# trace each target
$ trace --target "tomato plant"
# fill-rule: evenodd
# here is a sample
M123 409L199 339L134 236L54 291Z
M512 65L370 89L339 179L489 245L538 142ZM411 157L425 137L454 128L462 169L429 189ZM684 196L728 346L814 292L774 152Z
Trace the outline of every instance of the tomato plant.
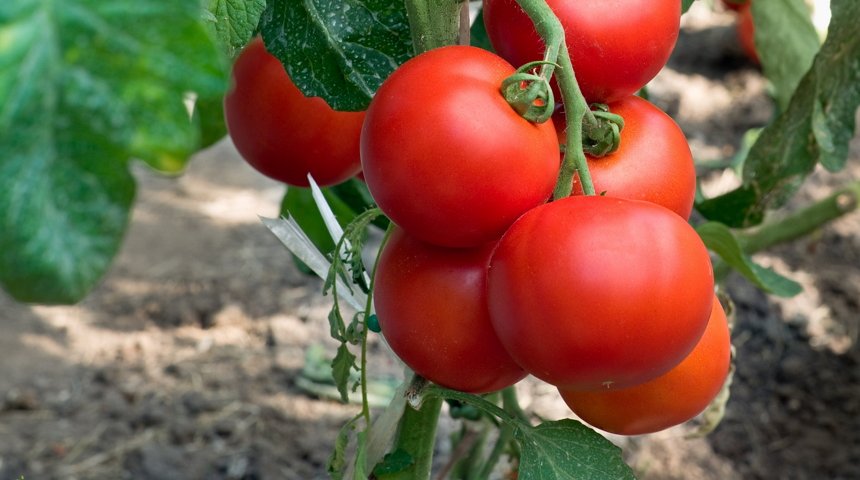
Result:
M696 233L682 218L663 207L646 202L595 196L578 196L556 201L535 209L522 216L505 234L492 257L488 275L488 296L491 318L501 341L513 358L528 372L549 383L576 390L613 389L639 384L665 373L689 353L702 334L711 311L714 284L708 252Z
M639 435L659 431L679 424L691 419L703 411L720 391L729 372L731 352L730 336L726 316L719 300L715 298L706 329L698 343L682 362L661 376L642 384L623 389L609 390L580 391L564 389L559 390L562 397L574 413L584 421L597 428L613 433L624 435Z
M404 233L402 229L395 228L382 251L376 273L374 300L383 336L397 355L417 373L440 385L465 392L484 393L502 389L522 379L526 374L510 357L500 343L491 325L486 300L486 270L494 244L490 244L474 249L452 249L433 246L419 241Z
M497 239L514 220L525 211L546 201L552 191L559 165L559 150L552 124L532 124L515 112L498 90L502 80L514 73L514 68L496 55L474 47L451 46L428 51L406 62L383 83L370 105L361 138L361 151L363 172L368 188L379 206L393 221L413 236L430 243L452 247L474 246Z
M360 170L359 139L364 113L335 111L321 98L305 96L292 82L280 61L267 51L261 39L257 38L249 43L237 58L232 71L233 86L224 99L224 111L230 136L237 149L250 165L265 175L291 185L308 186L308 173L320 186L339 183L355 175Z
M550 0L546 2L562 22L577 81L587 102L611 102L635 93L656 75L666 63L674 47L679 33L681 6L680 0L637 0L581 1ZM541 59L544 51L543 44L530 19L514 0L484 0L484 20L489 37L495 50L513 64L518 65Z
M589 168L595 190L603 195L638 200L643 200L658 204L676 212L684 218L688 218L692 210L696 187L696 173L692 155L684 134L675 122L664 112L649 102L639 97L630 96L609 104L610 112L622 116L624 121L619 148L615 152L599 157L586 154ZM574 177L574 193L583 194L578 177Z

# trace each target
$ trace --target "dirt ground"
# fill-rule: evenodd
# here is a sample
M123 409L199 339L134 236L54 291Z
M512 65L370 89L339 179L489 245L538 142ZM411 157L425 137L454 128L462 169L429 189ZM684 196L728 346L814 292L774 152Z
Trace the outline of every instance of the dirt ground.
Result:
M257 215L276 217L283 188L246 167L227 140L193 158L186 175L170 180L140 168L138 199L124 247L104 281L83 303L69 307L24 306L0 293L0 480L81 479L326 479L324 468L337 429L358 409L308 392L300 381L308 346L317 345L332 353L326 318L330 299L320 296L320 281L299 273L284 248L261 224ZM737 371L725 419L712 435L688 440L689 425L648 436L617 440L642 479L860 479L860 240L860 214L854 212L809 237L756 257L804 284L805 292L789 301L764 295L739 278L731 277L727 287L738 308L733 339L737 354ZM651 99L679 120L699 161L731 157L745 129L766 123L773 113L760 72L739 52L729 14L711 14L700 4L686 19L674 58L650 88ZM518 386L525 408L550 419L570 415L552 388L528 379ZM794 206L822 197L860 172L860 139L855 139L848 170L837 175L819 173L806 184ZM371 365L378 372L397 372L397 364L375 343ZM709 175L706 187L712 191L728 188L732 178Z

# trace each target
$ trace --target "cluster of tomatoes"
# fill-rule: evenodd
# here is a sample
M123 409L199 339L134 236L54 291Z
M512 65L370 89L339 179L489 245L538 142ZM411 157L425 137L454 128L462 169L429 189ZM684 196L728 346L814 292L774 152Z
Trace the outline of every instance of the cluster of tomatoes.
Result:
M715 296L709 253L688 221L695 192L695 170L684 134L664 112L634 94L664 66L678 37L680 0L620 0L608 23L605 2L548 0L564 26L578 82L587 101L605 103L624 119L620 148L612 154L587 160L598 195L583 195L575 177L571 197L550 201L560 166L559 134L551 122L536 124L523 119L507 102L498 88L515 70L511 65L541 59L543 46L530 21L513 0L484 0L484 20L497 55L474 47L452 46L431 50L406 61L380 86L365 115L334 112L301 96L259 40L251 43L234 67L234 88L224 101L229 130L240 153L261 172L299 186L309 171L321 184L336 183L360 170L376 203L395 224L377 262L373 296L382 333L394 352L415 372L444 387L483 394L510 386L530 374L555 386L576 415L596 427L621 434L649 433L686 421L702 411L720 390L728 372L730 344L726 317ZM259 119L264 103L284 101L271 118ZM310 108L321 110L317 119L291 123L290 115L307 115ZM267 130L276 123L297 125L294 132L276 133ZM263 69L272 70L270 79L249 86ZM294 133L308 148L296 148Z

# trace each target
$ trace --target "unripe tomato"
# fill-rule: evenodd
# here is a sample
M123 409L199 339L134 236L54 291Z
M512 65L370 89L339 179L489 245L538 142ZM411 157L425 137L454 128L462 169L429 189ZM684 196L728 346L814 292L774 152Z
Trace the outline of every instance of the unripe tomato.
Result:
M692 154L683 132L671 117L648 101L636 96L629 96L608 105L610 111L624 117L624 127L621 131L621 141L618 150L602 157L586 156L595 191L608 196L647 201L661 205L676 212L685 219L689 218L694 202L696 187L696 173ZM574 179L574 194L582 194L582 188L577 175ZM562 133L559 141L564 141ZM562 123L559 129L565 129Z
M547 0L548 5L561 22L577 80L587 101L608 103L633 94L652 79L666 64L677 40L680 26L681 0ZM496 52L516 66L542 59L545 48L531 21L514 0L483 0L483 14L487 33Z
M726 316L719 302L715 298L711 315L703 336L691 353L678 365L665 374L646 383L619 390L578 391L559 389L561 395L572 411L584 421L597 428L613 433L624 435L637 435L651 433L674 426L689 420L703 411L720 391L727 377L730 365L731 345Z
M486 289L486 271L493 245L489 244L476 249L451 249L429 245L409 236L401 229L395 228L381 254L375 275L374 300L382 334L398 357L417 373L437 384L453 389L474 393L484 393L505 388L522 379L526 374L507 354L493 331L487 310Z
M503 345L520 366L543 381L574 390L616 389L631 386L656 378L674 367L691 351L701 336L711 312L714 282L708 251L693 228L676 213L653 203L598 196L573 196L538 207L519 218L503 236L492 258L488 274L488 300L492 323Z
M547 200L553 190L559 166L559 150L554 129L550 123L534 124L518 115L500 93L501 82L516 71L507 62L490 52L469 46L449 46L425 52L404 63L383 83L371 103L361 137L361 152L363 171L369 191L385 214L411 235L432 244L451 247L470 247L497 240L519 215Z
M232 71L232 87L224 99L225 119L230 136L240 154L251 166L267 176L291 185L308 186L307 176L309 172L318 184L323 186L339 183L355 175L360 169L359 141L364 112L344 112L332 110L322 98L304 96L292 82L278 59L267 52L262 41L258 36L238 56Z

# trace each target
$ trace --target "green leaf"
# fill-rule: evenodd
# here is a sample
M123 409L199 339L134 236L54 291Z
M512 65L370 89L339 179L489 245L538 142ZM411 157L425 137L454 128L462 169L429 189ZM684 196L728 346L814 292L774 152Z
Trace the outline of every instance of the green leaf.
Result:
M819 38L811 19L811 13L803 0L756 0L750 3L755 26L755 38L756 50L763 53L759 55L764 73L773 85L774 97L781 110L787 108L794 91L811 65L820 45Z
M697 210L707 218L736 228L752 226L761 223L767 210L781 206L796 190L818 162L833 172L843 168L848 154L849 143L854 134L856 110L860 104L860 21L860 3L855 0L832 0L832 18L827 39L816 57L812 67L800 83L786 111L762 131L744 163L742 186L723 195L697 204Z
M346 344L342 343L338 348L335 358L332 361L332 375L343 402L348 402L348 386L351 371L356 367L356 356L350 352Z
M687 12L692 5L694 0L682 0L682 14Z
M20 0L0 2L0 283L19 301L69 304L82 298L104 274L121 241L134 195L134 183L128 169L129 157L141 158L158 170L173 172L182 169L189 155L198 149L199 129L191 122L183 100L192 92L204 97L220 96L227 82L224 61L201 20L201 9L198 0L165 2L158 0L69 0L61 2Z
M321 252L330 254L334 249L335 245L328 231L321 215L315 203L310 189L297 187L288 187L281 204L281 215L291 215L298 223ZM323 188L322 190L338 221L343 225L352 221L356 214L348 205L335 195L331 193L330 188Z
M597 480L610 479L617 480L634 478L632 471L622 460L621 450L598 433L579 422L569 419L564 419L559 421L545 422L535 427L520 427L514 431L521 448L519 480Z
M226 136L227 130L223 109L223 96L219 95L215 97L203 98L197 99L195 103L192 118L197 125L200 131L200 139L199 148L205 148L212 145Z
M411 467L414 463L413 457L406 451L398 448L392 452L385 455L382 461L374 468L372 473L376 476L380 476L402 472Z
M796 295L802 291L802 287L796 282L783 276L768 268L755 264L749 256L743 251L742 247L730 229L724 225L717 222L707 222L695 228L707 247L716 253L729 265L757 286L766 292L785 297L790 297Z
M483 19L483 11L480 11L470 29L470 45L487 50L487 51L494 52L494 50L490 41Z
M343 479L346 466L346 449L348 445L350 434L356 429L356 425L359 420L363 418L363 414L359 413L343 425L339 431L335 441L334 447L327 463L327 471L333 480L339 480Z
M389 0L270 0L261 19L261 31L267 50L281 60L293 82L308 96L321 97L336 110L359 111L366 109L373 95L384 80L412 54L411 37L404 2L393 2Z
M225 48L229 57L235 57L238 51L248 43L258 25L260 17L266 6L266 0L208 0L205 18Z

